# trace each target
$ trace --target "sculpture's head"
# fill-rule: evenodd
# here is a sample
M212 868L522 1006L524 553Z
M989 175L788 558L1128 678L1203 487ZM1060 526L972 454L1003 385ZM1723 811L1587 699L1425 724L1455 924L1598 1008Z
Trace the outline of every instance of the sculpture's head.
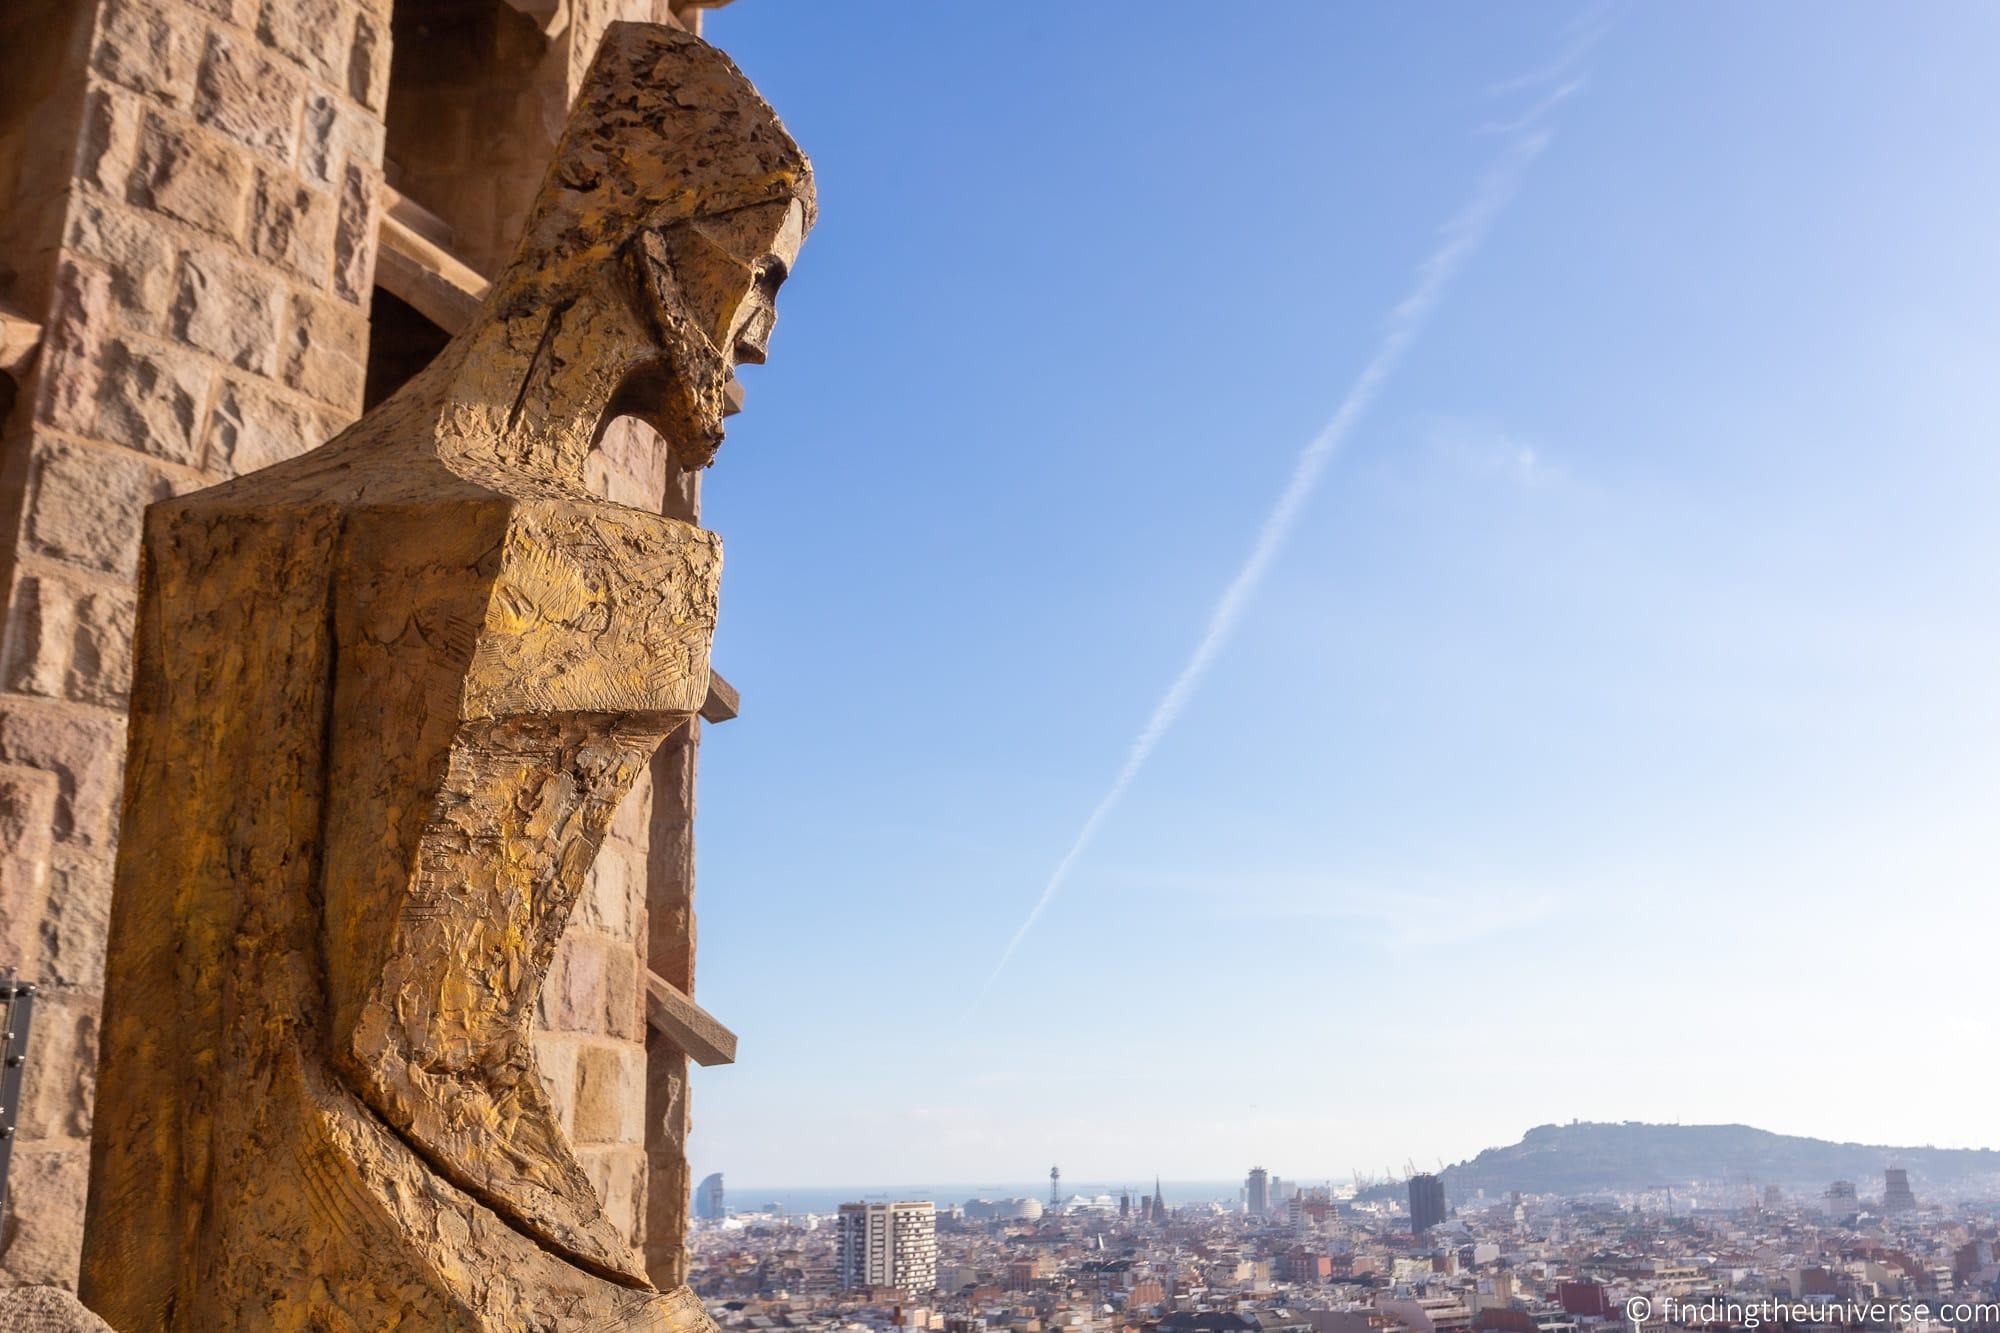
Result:
M706 465L721 439L725 388L737 363L762 363L775 317L775 296L815 218L816 204L810 164L768 104L726 56L690 34L667 26L624 22L610 25L585 81L514 260L496 284L488 314L500 320L545 318L591 302L616 302L629 325L613 412L647 419L669 440L682 467Z

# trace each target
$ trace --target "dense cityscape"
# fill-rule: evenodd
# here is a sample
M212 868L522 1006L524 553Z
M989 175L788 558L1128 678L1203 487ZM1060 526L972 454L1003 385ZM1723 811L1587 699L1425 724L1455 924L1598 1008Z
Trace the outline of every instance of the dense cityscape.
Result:
M1305 1185L1253 1168L1234 1201L1172 1202L1161 1189L1066 1197L1053 1170L1049 1199L855 1200L829 1215L731 1209L719 1174L696 1191L691 1283L725 1329L973 1333L1651 1333L1671 1327L1903 1328L1933 1330L2000 1327L2000 1205L1926 1202L1912 1191L1905 1169L1886 1167L1879 1182L1834 1181L1814 1192L1736 1180L1581 1199L1515 1193L1448 1200L1442 1179L1427 1173L1364 1188Z

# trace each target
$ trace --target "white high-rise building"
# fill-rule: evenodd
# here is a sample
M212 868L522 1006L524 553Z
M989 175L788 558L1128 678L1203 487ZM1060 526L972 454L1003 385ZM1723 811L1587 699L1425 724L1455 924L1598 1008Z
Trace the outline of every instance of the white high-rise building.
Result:
M898 1202L894 1203L848 1203L840 1206L836 1242L836 1268L841 1288L888 1287L915 1294L935 1290L937 1279L937 1252L934 1205L930 1202Z

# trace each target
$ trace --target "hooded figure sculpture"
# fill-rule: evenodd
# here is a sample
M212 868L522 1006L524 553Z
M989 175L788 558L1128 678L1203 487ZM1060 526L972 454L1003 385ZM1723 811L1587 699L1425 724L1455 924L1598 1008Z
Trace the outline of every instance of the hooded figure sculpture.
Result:
M587 1182L538 1077L528 1027L551 956L616 806L662 740L694 716L707 690L720 558L717 539L693 525L592 498L582 478L594 442L614 416L639 415L664 434L678 468L705 466L720 441L724 391L736 362L762 362L776 292L814 216L810 167L768 106L727 59L686 32L619 23L605 36L514 257L474 323L396 395L317 451L148 511L125 804L114 902L83 1297L119 1329L693 1329L706 1321L689 1292L657 1293Z

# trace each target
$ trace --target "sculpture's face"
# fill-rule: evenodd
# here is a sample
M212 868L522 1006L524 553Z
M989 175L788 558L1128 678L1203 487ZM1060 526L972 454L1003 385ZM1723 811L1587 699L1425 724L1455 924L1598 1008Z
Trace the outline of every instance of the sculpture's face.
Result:
M798 254L805 235L804 209L797 200L788 200L744 208L675 225L662 233L688 310L728 364L763 364L775 318L775 296Z
M798 253L807 229L803 203L789 198L695 218L638 233L631 248L636 296L659 343L659 364L629 380L614 409L648 421L670 440L698 445L691 456L703 463L722 436L723 389L738 364L763 364L775 318L775 296Z

